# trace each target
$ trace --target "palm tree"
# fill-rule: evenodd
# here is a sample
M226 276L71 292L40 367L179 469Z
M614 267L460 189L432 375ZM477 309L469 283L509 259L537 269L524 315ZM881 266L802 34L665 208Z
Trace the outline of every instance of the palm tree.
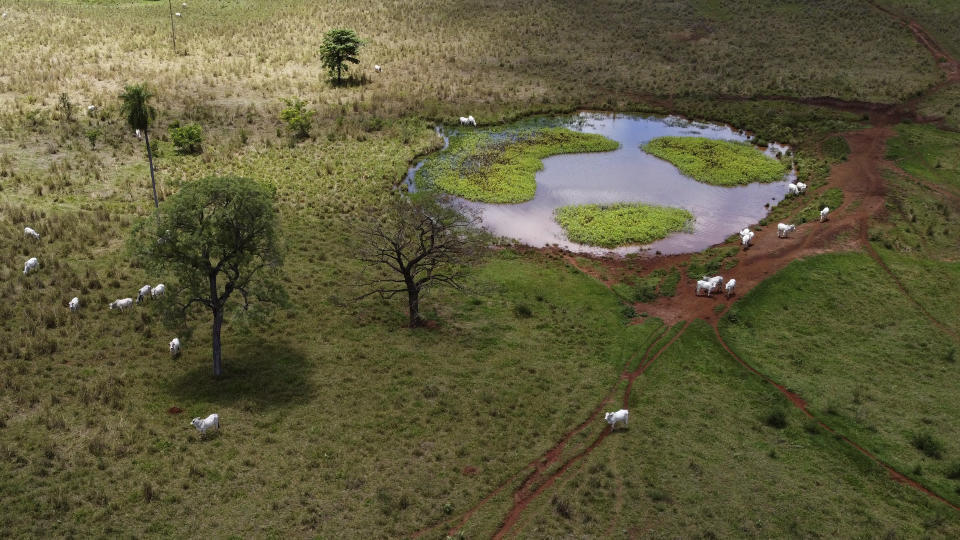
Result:
M148 132L150 124L156 116L156 111L148 102L153 95L144 84L126 85L124 91L120 96L122 103L122 113L126 116L128 124L132 129L141 131L144 135L147 151L155 204L158 208L158 202L154 170Z

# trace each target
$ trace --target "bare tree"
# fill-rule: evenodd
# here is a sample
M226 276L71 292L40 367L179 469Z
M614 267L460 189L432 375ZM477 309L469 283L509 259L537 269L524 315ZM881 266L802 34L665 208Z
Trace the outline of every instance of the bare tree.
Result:
M471 266L479 262L484 250L483 235L478 227L480 220L477 213L465 207L453 205L450 198L421 193L410 199L399 198L391 202L379 220L361 229L365 244L357 257L365 266L360 288L366 291L357 299L375 295L390 298L399 293L407 293L410 328L416 327L424 323L420 313L420 299L427 290L436 286L445 286L460 290L464 289L463 280Z

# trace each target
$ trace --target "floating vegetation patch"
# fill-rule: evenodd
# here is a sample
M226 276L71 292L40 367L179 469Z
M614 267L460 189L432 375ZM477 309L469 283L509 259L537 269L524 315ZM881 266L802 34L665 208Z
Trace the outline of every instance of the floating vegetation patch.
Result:
M536 191L535 173L543 168L542 158L558 154L609 151L619 148L619 143L601 135L582 133L559 127L538 128L502 128L489 131L473 131L452 137L448 149L427 159L415 178L418 189L435 188L474 201L493 203L519 203L533 199Z
M645 244L661 239L674 232L687 230L694 216L685 209L648 205L640 203L620 203L610 205L601 205L593 204L559 207L555 212L555 219L563 228L571 241L583 244L611 248L631 244Z
M750 144L744 143L695 137L684 137L666 136L654 139L641 147L644 151L672 163L684 174L704 183L722 186L744 185L756 182L772 182L781 180L787 171L787 165L779 160L769 157Z

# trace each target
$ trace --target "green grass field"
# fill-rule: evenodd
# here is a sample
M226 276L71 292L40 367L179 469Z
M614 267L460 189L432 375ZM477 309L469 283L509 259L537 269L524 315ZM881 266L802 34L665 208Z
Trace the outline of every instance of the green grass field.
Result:
M472 114L484 126L451 143L483 146L482 133L516 121L586 110L672 114L719 122L795 147L799 178L810 184L810 195L784 200L768 219L810 219L823 203L843 211L857 204L856 194L823 189L830 170L848 152L834 134L865 127L870 116L790 100L820 97L888 103L908 101L944 77L928 52L902 24L864 1L840 0L815 6L777 0L592 2L420 1L190 0L176 21L177 49L173 52L167 3L142 0L9 0L0 12L0 196L0 537L402 537L458 518L503 484L504 488L466 522L465 537L490 537L500 525L530 464L587 417L609 392L622 396L624 372L654 340L661 346L680 331L625 304L687 294L679 280L741 265L737 246L714 248L649 272L647 260L627 258L610 289L570 265L564 254L498 245L468 279L468 292L433 291L421 303L430 327L409 331L401 300L358 300L360 226L378 217L413 162L441 148L433 127ZM610 436L534 501L517 524L519 537L812 537L956 537L957 512L890 479L846 444L810 427L800 412L725 354L706 325L695 321L632 387L630 428ZM958 332L956 201L913 182L918 179L958 193L957 135L930 124L899 125L889 156L915 178L889 173L887 212L871 221L871 242L896 279L862 253L830 254L795 262L734 304L720 331L748 362L805 396L817 416L947 499L960 504L956 342L923 312ZM228 321L224 328L224 378L211 378L209 320L191 319L189 328L165 328L150 303L121 314L106 305L166 276L147 275L125 246L131 227L153 211L145 149L118 114L123 85L143 82L155 90L158 115L151 132L161 202L187 182L211 175L244 175L275 186L286 254L283 280L292 304L253 328ZM332 87L317 54L325 29L353 27L366 42L348 85ZM922 22L934 37L956 50L951 2L882 0ZM297 96L316 114L305 140L292 141L279 118L285 99ZM956 127L955 86L921 100L919 111ZM180 156L170 137L171 125L201 125L203 153ZM606 426L599 419L569 440L551 471L592 442ZM218 411L224 429L202 441L189 420ZM549 131L551 151L571 149L568 132ZM530 181L540 158L512 154ZM580 257L576 263L607 279L607 264ZM171 360L166 344L176 335L184 342L183 356ZM575 151L612 149L611 142L592 139ZM23 276L24 260L39 257L39 271ZM25 225L40 231L39 242L23 235ZM76 314L65 306L74 295L82 301ZM785 429L767 425L781 411ZM424 537L444 538L442 526Z
M663 238L674 232L681 231L688 228L694 216L688 211L678 208L653 206L640 203L621 203L612 205L584 205L560 207L555 210L555 218L572 241L593 246L614 247L631 244L649 243Z
M957 385L956 342L924 317L876 262L861 253L823 255L795 262L757 287L733 307L721 326L723 337L744 360L804 398L813 413L890 464L955 503L960 502L960 484L950 476L953 464L960 462L960 429L953 397L960 389ZM942 458L931 458L913 445L914 438L927 434L943 444ZM950 321L960 318L953 302Z
M960 521L946 508L888 479L885 472L841 441L812 424L775 389L739 365L721 348L707 324L698 321L635 382L630 399L630 426L610 435L530 510L519 526L521 537L540 538L577 537L592 535L615 538L650 537L793 537L846 536L853 531L862 536L947 537L957 534ZM768 418L781 412L785 428L770 427Z
M787 170L786 165L779 160L766 156L750 144L710 139L699 137L659 137L643 145L644 151L673 164L684 174L698 181L714 185L727 186L743 185L758 182L772 182L782 179Z

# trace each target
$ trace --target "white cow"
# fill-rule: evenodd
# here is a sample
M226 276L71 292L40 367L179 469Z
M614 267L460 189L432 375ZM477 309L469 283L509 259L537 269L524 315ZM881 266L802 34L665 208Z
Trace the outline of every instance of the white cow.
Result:
M40 238L39 234L35 230L30 227L25 227L24 230L24 234L28 236L32 236L34 238L39 240Z
M754 232L748 230L746 234L741 234L741 241L744 249L749 248L751 242L755 235Z
M109 305L111 310L113 309L117 309L122 312L127 308L132 307L135 301L131 298L125 298L116 300Z
M468 117L459 117L459 121L460 125L469 125L470 123L470 121Z
M74 296L68 304L68 306L71 311L77 311L79 307L79 298Z
M96 106L91 104L92 105L88 105L87 109L87 113L89 114L93 114L96 110Z
M162 282L151 289L150 293L153 298L165 295L165 286Z
M708 297L709 297L714 287L714 283L710 281L704 280L698 280L696 287L696 295L700 296L702 291L705 291Z
M828 215L830 211L829 207L824 207L820 212L820 222L826 221Z
M199 418L194 418L191 423L203 436L208 429L220 429L219 418L218 414L214 413L203 419Z
M627 409L621 409L615 412L605 412L605 421L611 426L611 430L615 429L617 423L623 422L624 427L628 427L628 414L629 414Z
M38 260L36 257L32 257L25 262L24 269L24 275L26 275L32 270L36 269L38 266Z
M787 238L790 232L795 231L796 226L792 224L788 225L783 223L778 223L778 238Z
M719 292L720 288L723 283L723 277L719 275L711 277L704 276L703 280L711 283L712 287L711 292Z
M175 337L169 344L169 348L171 357L179 357L181 350L181 344L179 338Z
M376 73L381 73L382 67L379 65L374 65L374 69Z
M800 194L805 193L807 186L805 183L801 182L797 182L796 185Z
M477 124L476 120L475 119L471 114L469 117L468 115L468 120L471 125L476 126Z
M142 139L143 137L142 133L140 129L136 129L135 131L135 135L138 139Z
M726 294L727 298L728 298L734 294L734 290L736 285L736 281L735 279L731 279L726 283L725 288Z
M152 287L149 285L145 285L139 289L137 298L136 303L138 304L142 303L147 294L151 294Z
M796 184L792 183L789 183L787 187L788 187L788 194L791 195L798 195L799 193L799 188Z

